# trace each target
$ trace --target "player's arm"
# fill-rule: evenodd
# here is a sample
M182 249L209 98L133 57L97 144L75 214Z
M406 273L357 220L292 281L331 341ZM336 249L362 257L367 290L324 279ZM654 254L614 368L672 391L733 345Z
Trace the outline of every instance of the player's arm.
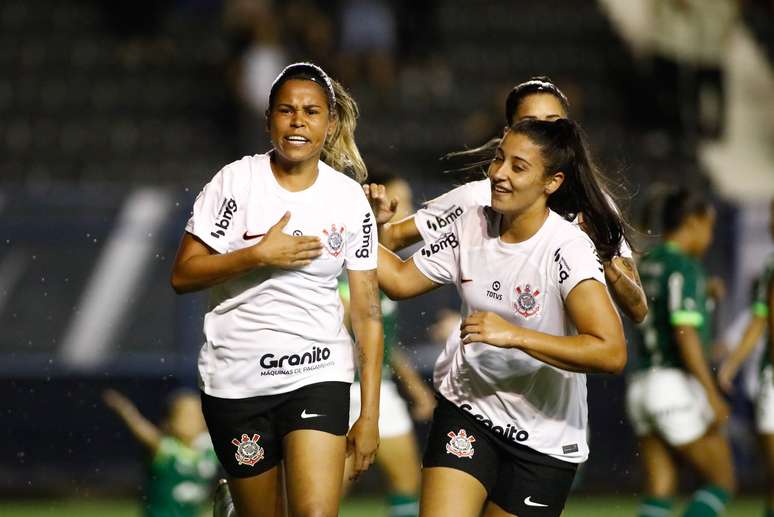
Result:
M354 456L353 473L355 477L367 469L374 460L378 445L379 396L381 379L381 368L383 356L383 325L376 270L348 270L350 293L350 320L357 347L360 377L361 399L361 409L359 417L348 434L348 449Z
M641 323L647 315L648 311L647 298L641 283L635 262L631 257L614 257L611 261L604 263L604 271L608 289L619 308L632 320L637 323Z
M415 222L415 215L413 214L397 222L388 222L394 217L399 202L397 198L387 199L385 185L375 184L364 184L363 189L375 215L378 227L379 242L391 251L400 250L422 240L422 237Z
M307 265L322 253L322 245L317 237L288 235L282 232L290 217L289 211L269 230L260 242L255 245L229 253L219 254L193 235L186 232L181 241L174 262L170 280L173 289L180 294L204 289L242 275L257 268L299 268Z
M575 336L556 336L514 325L496 314L489 312L477 312L472 314L461 323L461 334L464 344L479 342L505 348L517 348L550 365L569 371L595 373L620 373L625 366L627 358L625 339L620 319L602 282L590 278L577 284L565 298L565 309L578 330Z
M382 245L379 245L378 274L379 286L390 299L397 300L411 298L430 291L442 285L432 281L417 268L412 257L405 261Z
M412 402L411 412L415 420L422 421L428 421L432 416L433 410L435 406L435 398L433 392L424 381L411 363L402 351L398 348L392 348L390 359L390 365L395 373L406 393Z
M727 393L731 392L734 379L739 369L745 360L754 349L765 329L767 322L767 318L762 315L753 315L746 328L740 343L737 346L725 359L718 370L718 383L723 390Z
M695 326L686 323L673 325L673 331L680 355L687 371L697 379L704 389L715 416L717 422L722 422L728 418L729 414L728 406L722 397L715 383L708 364L705 358L700 338Z
M114 412L119 416L135 438L153 454L157 451L161 443L162 437L161 431L152 423L144 417L130 400L120 393L114 390L110 389L103 392L102 398L105 404Z

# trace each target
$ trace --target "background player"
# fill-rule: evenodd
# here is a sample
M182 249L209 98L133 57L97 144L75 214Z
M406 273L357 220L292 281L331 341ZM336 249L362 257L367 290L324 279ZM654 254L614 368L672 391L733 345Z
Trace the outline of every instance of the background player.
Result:
M198 361L204 413L218 457L229 475L229 485L239 517L281 514L279 463L283 462L288 509L291 515L337 515L346 449L350 449L356 475L372 463L378 444L378 406L383 333L376 280L376 231L373 214L359 184L331 166L341 167L362 181L366 173L353 139L358 107L342 88L335 86L322 69L305 62L287 66L271 86L267 118L273 149L265 155L248 156L221 169L197 198L174 264L171 282L178 292L210 288L211 302L204 324L205 340ZM337 292L337 279L346 268L351 291L350 314L357 346L362 400L360 416L348 432L349 389L356 365L351 338L342 325L342 307Z
M463 213L473 207L489 205L491 200L489 180L485 178L464 184L428 202L415 214L384 225L379 232L380 242L391 250L398 250L421 240L432 242L448 229L449 225ZM506 126L522 120L533 119L550 121L569 117L569 102L563 92L546 77L535 77L514 87L507 97L505 105ZM630 247L624 239L616 256L604 262L605 274L610 292L620 309L635 322L641 322L647 313L647 301L641 285ZM455 154L477 157L487 166L500 139L495 139L474 150ZM381 217L377 207L377 217L381 220L389 217L389 212ZM397 201L393 199L393 208Z
M694 517L714 516L722 513L735 488L732 460L729 446L720 428L729 416L729 408L716 386L708 364L706 348L711 345L711 325L706 276L700 260L712 242L715 213L708 200L700 194L682 189L667 195L663 211L664 242L649 253L640 263L643 281L652 309L640 329L637 370L630 378L627 393L627 410L637 436L646 477L645 497L640 508L640 515L669 514L678 485L677 465L673 454L677 453L695 469L706 484L695 493L684 515Z
M385 475L388 487L388 516L393 517L410 517L417 516L421 466L411 416L418 421L430 420L435 404L435 396L398 346L398 304L382 294L380 298L384 323L384 355L382 371L383 376L380 394L380 414L379 418L380 444L376 457L376 463ZM371 174L369 179L385 187L387 198L402 199L395 217L402 218L410 213L412 195L410 187L405 180L392 176L378 176ZM350 394L350 423L354 423L354 417L360 410L359 383L354 382ZM393 372L412 403L411 414L391 377ZM346 309L348 306L349 292L347 282L341 282L340 290ZM344 479L346 493L351 475L352 461L348 458Z
M758 391L755 398L756 416L756 426L764 453L767 476L766 504L765 517L774 517L774 331L774 313L771 309L774 305L774 253L766 258L763 270L755 285L752 309L752 317L740 343L724 361L719 369L718 382L727 393L731 393L733 380L742 364L759 342L761 337L765 336L765 348L761 361ZM770 218L769 225L770 233L774 238L774 199L770 205Z
M217 462L202 414L199 396L194 391L181 390L173 392L167 399L163 420L159 428L145 418L128 398L114 390L106 390L102 395L104 403L119 416L134 437L148 451L148 461L143 512L148 517L198 517L211 493L217 469Z
M398 299L416 296L446 283L455 283L463 302L463 322L450 365L438 387L440 396L423 462L421 515L490 516L560 516L578 465L588 456L585 372L620 372L626 363L626 347L620 320L606 291L604 276L594 243L577 226L564 219L582 211L589 215L590 233L605 236L597 246L604 260L613 257L624 234L622 219L606 200L577 124L562 118L555 122L528 120L516 124L506 133L489 168L493 206L473 209L452 223L446 234L404 262L382 247L378 272L380 285L390 297Z

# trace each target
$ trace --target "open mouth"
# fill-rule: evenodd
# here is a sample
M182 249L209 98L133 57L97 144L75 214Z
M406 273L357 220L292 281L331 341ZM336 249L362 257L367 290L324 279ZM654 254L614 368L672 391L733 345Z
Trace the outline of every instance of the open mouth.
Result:
M285 141L292 145L301 146L299 145L304 145L310 142L310 140L300 135L291 135L284 137Z
M511 193L511 190L499 185L495 184L493 184L491 189L493 193L506 194L507 194Z

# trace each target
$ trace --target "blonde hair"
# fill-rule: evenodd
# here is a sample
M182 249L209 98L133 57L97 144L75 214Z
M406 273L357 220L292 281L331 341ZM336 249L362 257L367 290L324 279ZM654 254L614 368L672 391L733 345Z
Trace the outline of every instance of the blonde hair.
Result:
M324 162L333 168L347 174L360 183L364 182L368 176L367 169L357 146L354 135L359 114L359 110L355 100L337 80L330 79L333 89L335 101L335 115L337 122L335 130L326 140L323 147L321 157Z

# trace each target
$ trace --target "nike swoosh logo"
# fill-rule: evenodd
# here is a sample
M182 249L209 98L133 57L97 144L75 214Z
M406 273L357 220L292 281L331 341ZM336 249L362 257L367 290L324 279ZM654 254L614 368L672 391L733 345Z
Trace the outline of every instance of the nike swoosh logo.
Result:
M460 283L465 283L470 282L473 280L471 279L464 279L464 278L460 280Z
M305 408L301 414L301 418L304 419L326 416L327 415L321 414L307 413Z
M245 231L243 235L243 239L245 240L249 240L261 237L267 235L264 233L254 235L250 235Z
M535 502L531 501L531 496L529 496L524 499L524 504L528 506L537 507L548 507L548 505Z

